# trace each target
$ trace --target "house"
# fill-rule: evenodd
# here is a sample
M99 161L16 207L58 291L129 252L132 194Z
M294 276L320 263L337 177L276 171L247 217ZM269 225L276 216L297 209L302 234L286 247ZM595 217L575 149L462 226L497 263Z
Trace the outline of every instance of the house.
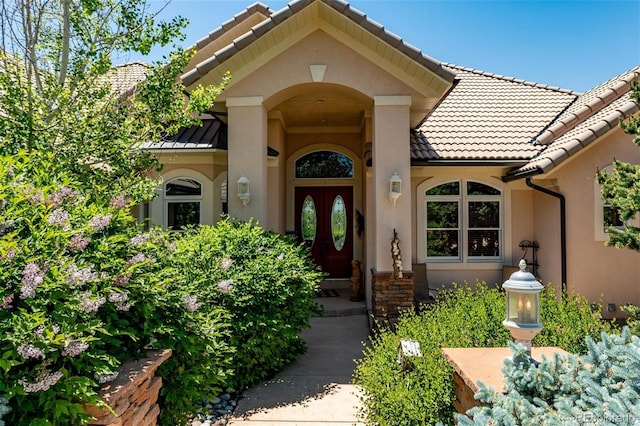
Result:
M601 202L595 171L609 168L614 158L640 164L640 151L618 127L619 120L639 111L628 95L630 82L640 76L639 66L583 94L441 62L430 57L341 0L296 0L277 12L260 3L253 4L197 42L197 53L181 77L188 91L200 85L218 84L228 70L233 78L199 128L184 129L169 140L149 146L164 165L160 195L141 212L156 224L176 228L192 223L214 224L224 211L241 220L255 219L265 228L294 235L308 244L316 261L332 278L350 277L353 258L362 261L369 308L374 302L377 285L388 279L392 266L391 239L397 234L405 271L414 263L426 263L430 287L480 279L501 284L504 274L524 256L542 281L569 287L596 303L602 299L605 316L618 316L621 303L640 304L640 252L605 247L605 225L615 219L614 211Z

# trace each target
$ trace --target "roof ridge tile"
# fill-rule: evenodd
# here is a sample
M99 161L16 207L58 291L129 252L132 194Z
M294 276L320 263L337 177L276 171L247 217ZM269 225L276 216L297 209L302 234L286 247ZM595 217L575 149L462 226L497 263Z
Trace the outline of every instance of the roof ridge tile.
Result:
M618 99L630 91L630 85L633 80L640 77L640 67L636 67L593 88L581 95L576 101L579 105L580 99L595 93L599 90L603 90L602 94L596 94L594 98L581 105L575 110L566 112L566 117L562 114L546 129L534 140L534 143L542 145L548 145L568 131L575 127L604 108L612 102Z
M442 65L447 67L480 75L505 81L512 82L529 86L557 92L577 95L580 93L569 89L565 89L557 87L525 80L509 76L502 75L480 70L474 68L466 67L446 62L442 62Z

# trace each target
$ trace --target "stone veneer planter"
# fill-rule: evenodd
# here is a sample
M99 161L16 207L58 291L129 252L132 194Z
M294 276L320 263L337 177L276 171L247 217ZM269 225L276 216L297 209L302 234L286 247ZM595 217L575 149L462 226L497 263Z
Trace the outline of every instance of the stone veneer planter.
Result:
M414 305L414 275L412 271L403 272L403 278L394 278L392 272L374 272L373 277L374 284L373 299L373 314L375 319L396 319L401 310L411 309Z
M171 349L147 351L147 358L129 361L123 364L118 370L119 374L114 380L105 384L99 392L100 397L113 408L115 414L107 410L102 410L93 405L88 406L86 411L96 418L87 424L92 425L119 426L156 426L160 409L157 401L162 384L161 378L154 375L158 367L171 356Z

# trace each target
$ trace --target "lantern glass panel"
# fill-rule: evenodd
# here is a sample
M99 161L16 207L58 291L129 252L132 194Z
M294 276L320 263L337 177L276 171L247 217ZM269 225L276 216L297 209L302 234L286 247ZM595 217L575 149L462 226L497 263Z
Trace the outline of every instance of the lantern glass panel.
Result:
M522 324L535 324L539 323L538 297L538 293L525 293L510 291L508 297L507 320Z

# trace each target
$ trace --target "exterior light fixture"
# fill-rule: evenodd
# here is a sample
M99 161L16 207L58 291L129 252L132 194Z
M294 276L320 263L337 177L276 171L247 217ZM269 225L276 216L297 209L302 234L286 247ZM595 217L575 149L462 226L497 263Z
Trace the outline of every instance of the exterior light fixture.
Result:
M393 203L395 208L397 200L401 195L402 191L402 180L395 171L389 180L389 198Z
M511 335L515 342L522 344L526 347L528 356L531 357L531 341L544 326L540 321L540 293L544 288L536 279L534 275L529 272L525 271L527 264L523 258L519 263L520 271L514 272L508 280L503 283L502 287L506 293L506 318L502 324L510 331Z
M249 179L243 175L237 180L237 194L238 198L242 201L244 207L246 207L249 202L250 198L250 193L249 189L250 183Z

